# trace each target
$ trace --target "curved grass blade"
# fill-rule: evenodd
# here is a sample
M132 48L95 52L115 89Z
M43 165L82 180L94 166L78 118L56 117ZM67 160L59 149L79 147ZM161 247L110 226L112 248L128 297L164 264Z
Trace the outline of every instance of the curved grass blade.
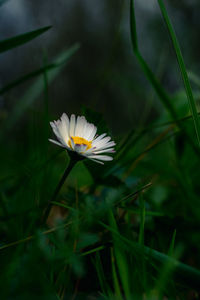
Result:
M180 70L184 84L189 104L190 109L192 114L195 128L198 142L200 147L200 122L197 111L192 91L189 79L187 73L184 61L180 47L174 30L171 22L167 13L167 11L163 2L163 0L158 0L158 3L160 7L161 12L167 27L176 55Z
M0 42L0 53L5 52L13 48L17 47L26 43L34 39L45 32L51 28L51 26L48 26L41 28L37 30L25 33L8 39L1 41Z

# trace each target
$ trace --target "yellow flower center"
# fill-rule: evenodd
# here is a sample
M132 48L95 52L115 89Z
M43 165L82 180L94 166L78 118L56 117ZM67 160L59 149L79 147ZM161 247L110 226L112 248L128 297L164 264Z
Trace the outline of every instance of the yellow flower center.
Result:
M70 137L73 139L74 143L74 144L79 145L85 145L87 146L86 150L90 149L92 146L92 141L88 141L85 139L81 137ZM72 147L71 141L70 139L68 143L70 147L71 149Z

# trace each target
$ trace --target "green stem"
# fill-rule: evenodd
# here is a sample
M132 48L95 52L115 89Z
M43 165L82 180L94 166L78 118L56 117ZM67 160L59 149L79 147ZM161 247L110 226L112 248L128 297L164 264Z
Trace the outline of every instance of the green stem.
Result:
M55 201L58 195L60 190L62 187L69 174L75 165L80 159L81 158L78 158L76 154L71 154L70 157L70 161L61 179L58 184L52 197L48 204L48 205L44 214L43 221L44 224L48 218L52 205L52 202Z

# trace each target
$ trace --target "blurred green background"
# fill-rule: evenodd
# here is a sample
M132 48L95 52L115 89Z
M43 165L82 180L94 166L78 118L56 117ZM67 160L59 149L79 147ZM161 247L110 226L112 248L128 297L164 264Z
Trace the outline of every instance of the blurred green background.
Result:
M200 83L199 72L200 60L199 43L200 20L199 16L200 2L196 0L169 1L145 0L126 1L112 0L107 1L55 0L48 1L2 0L0 6L0 151L0 258L1 265L0 282L0 299L117 299L199 299L200 273L200 231L199 181L200 145L197 138L200 133L199 117ZM57 198L47 222L42 222L44 212L69 162L68 154L47 141L53 136L49 122L60 118L63 112L84 116L98 127L98 134L107 132L117 144L114 160L101 166L89 161L79 162L70 173ZM174 48L176 41L171 42L173 31L169 34L170 25L166 26L168 15L173 25L184 57L184 63L177 49L178 63ZM180 70L185 81L184 85ZM187 79L188 75L192 90Z

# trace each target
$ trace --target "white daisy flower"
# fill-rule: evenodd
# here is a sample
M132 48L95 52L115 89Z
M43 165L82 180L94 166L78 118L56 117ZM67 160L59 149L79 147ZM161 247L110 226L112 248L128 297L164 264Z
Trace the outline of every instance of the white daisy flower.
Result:
M94 124L87 122L84 116L78 116L77 119L73 113L69 119L68 117L64 112L60 120L52 122L50 124L58 140L57 141L50 139L48 140L51 142L67 149L67 150L74 151L80 155L102 164L104 163L101 161L111 161L113 158L110 156L103 154L106 153L114 153L115 142L111 141L111 137L107 136L106 137L106 133L99 135L101 136L96 136L97 128Z

